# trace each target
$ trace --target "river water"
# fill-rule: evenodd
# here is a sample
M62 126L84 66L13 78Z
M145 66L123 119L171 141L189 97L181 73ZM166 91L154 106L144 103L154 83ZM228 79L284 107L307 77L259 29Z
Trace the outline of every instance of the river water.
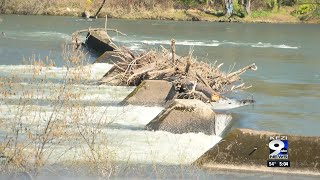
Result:
M235 70L255 62L258 67L258 71L248 72L242 76L244 81L254 87L241 93L228 95L235 98L252 97L257 101L254 105L230 110L234 120L232 128L238 127L279 132L285 134L295 134L311 136L320 136L320 62L319 57L320 25L293 24L242 24L198 22L183 22L140 20L124 20L108 19L108 27L120 30L128 36L113 35L115 41L127 46L131 49L138 52L151 48L157 48L161 45L168 46L171 38L176 40L178 55L187 55L190 49L194 49L194 54L198 59L211 62L225 63L221 68L228 71L233 65ZM99 103L98 110L103 114L105 106L109 108L108 118L118 118L108 130L108 137L124 141L126 143L118 143L111 146L124 151L118 154L119 161L125 161L129 156L133 162L146 163L157 163L174 165L182 162L186 164L190 163L219 141L221 137L190 133L181 135L175 135L164 132L145 132L142 127L161 111L162 107L142 107L138 106L120 107L115 105L133 90L129 87L114 87L87 85L75 85L75 88L84 89L90 93L80 99L85 103ZM0 31L6 34L0 38L0 77L7 77L14 72L19 76L26 78L32 76L30 67L23 65L22 61L32 57L45 59L46 55L55 62L56 67L47 70L55 73L54 78L58 83L48 87L49 91L56 89L66 70L61 53L64 45L70 41L70 34L77 30L92 27L104 27L104 19L89 21L71 17L31 16L3 15L0 21ZM97 65L89 65L85 68L90 69L89 82L95 82L112 66L107 64ZM10 119L11 110L19 106L16 102L12 100L9 104L1 104L0 116L4 119ZM43 106L49 112L53 111L51 105L39 103L35 106ZM94 61L95 57L91 54L87 55L89 63ZM19 95L14 95L11 99L19 99ZM128 153L127 147L133 148ZM147 147L150 153L145 153Z

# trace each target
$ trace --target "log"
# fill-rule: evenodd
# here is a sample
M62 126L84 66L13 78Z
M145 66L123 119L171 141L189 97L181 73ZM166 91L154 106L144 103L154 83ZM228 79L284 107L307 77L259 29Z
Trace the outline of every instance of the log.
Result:
M212 94L216 94L216 92L211 88L200 82L199 81L196 85L195 90L196 91L203 93L208 99L210 99L212 95ZM190 80L184 80L186 81L182 81L182 88L184 92L188 92L189 91L193 88L194 84L195 83Z
M197 73L196 72L196 76L200 79L199 80L203 82L201 83L204 83L207 87L211 88L211 87L207 81L200 75Z
M202 101L206 103L207 103L211 102L210 98L209 98L203 93L198 91L194 91L191 93L181 93L177 95L177 99L197 99Z
M172 63L175 64L175 55L176 51L175 46L175 41L173 38L171 41L171 47L172 59Z
M167 68L169 69L165 69L156 71L148 72L148 74L147 72L148 76L153 77L159 76L172 72L174 72L174 68Z
M140 76L148 72L153 70L155 68L156 64L154 63L150 64L149 64L138 69L132 71L134 74L129 77L127 81L128 84L136 77Z
M107 29L103 28L91 28L87 29L84 29L76 31L73 33L72 32L72 36L76 36L82 33L87 33L91 31L93 32L94 31L110 31L115 32L122 35L126 36L126 34L116 29L112 29L108 28Z
M188 59L187 64L185 69L185 73L188 74L189 72L189 68L190 70L191 63L190 59Z
M196 91L202 92L204 94L209 98L213 97L212 96L212 94L216 94L216 92L211 88L201 83L198 83L196 87Z
M253 64L252 64L241 69L232 73L228 74L226 78L229 79L235 76L238 76L242 74L248 70L251 70L256 71L258 69L256 65L255 64L254 62Z
M142 74L146 72L150 71L154 69L156 65L156 63L153 63L146 65L138 69L133 70L132 72L135 74Z

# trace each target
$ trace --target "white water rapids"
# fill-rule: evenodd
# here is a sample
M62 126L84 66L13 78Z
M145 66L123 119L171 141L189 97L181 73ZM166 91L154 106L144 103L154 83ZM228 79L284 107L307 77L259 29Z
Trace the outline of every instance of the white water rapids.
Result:
M79 77L85 79L85 82L75 83L68 86L67 91L77 92L81 92L77 98L75 104L83 104L86 118L82 118L80 123L83 125L91 124L92 126L100 122L108 124L101 129L104 136L100 139L107 139L107 144L108 152L112 152L112 156L113 160L122 162L143 163L156 163L177 165L178 164L190 164L219 141L222 138L213 135L211 136L200 133L174 134L167 132L160 131L154 132L144 130L144 126L160 113L163 107L125 106L118 106L117 103L124 99L135 87L124 87L100 86L94 84L95 81L101 78L106 71L112 67L108 64L95 64L88 65L83 68L86 73L80 74ZM1 81L8 77L20 78L24 81L16 81L12 80L11 85L20 87L16 92L12 92L7 94L3 93L0 96L2 100L0 103L0 118L3 125L0 132L2 137L8 132L10 126L19 119L19 123L22 123L32 131L36 131L39 123L47 121L49 117L53 114L58 118L60 117L71 126L75 116L72 111L68 111L67 108L56 109L55 103L59 97L59 93L61 89L63 80L65 75L70 69L63 67L39 67L28 65L1 65L0 72ZM63 143L57 146L50 158L55 161L58 156L60 159L67 160L77 158L81 159L81 153L75 148L65 153L68 143ZM21 103L21 97L28 99L27 103ZM40 82L43 78L50 79L50 81ZM25 95L28 91L33 91L32 95ZM18 114L23 109L22 115Z

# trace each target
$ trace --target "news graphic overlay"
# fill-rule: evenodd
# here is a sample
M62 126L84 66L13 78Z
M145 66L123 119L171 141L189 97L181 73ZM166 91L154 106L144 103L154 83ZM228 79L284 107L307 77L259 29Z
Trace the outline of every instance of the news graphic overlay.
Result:
M269 159L267 163L267 166L270 167L290 167L290 164L288 152L288 137L286 136L270 136L269 141Z

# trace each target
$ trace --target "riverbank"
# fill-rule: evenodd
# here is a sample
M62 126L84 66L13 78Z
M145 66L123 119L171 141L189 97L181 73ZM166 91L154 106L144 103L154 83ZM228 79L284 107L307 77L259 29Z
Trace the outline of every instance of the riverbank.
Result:
M125 19L143 19L162 20L185 21L197 21L220 22L231 22L254 23L305 23L320 24L320 14L309 13L297 15L296 11L300 6L284 6L277 10L253 10L250 16L246 16L238 10L230 17L225 17L223 11L210 8L180 8L157 6L151 8L147 8L143 6L136 7L134 6L124 7L107 3L97 17L105 17L106 15L110 18ZM62 1L58 1L53 3L46 2L38 3L34 6L33 0L28 0L31 2L20 2L20 0L16 0L0 6L0 11L3 14L36 15L72 16L80 16L85 9L91 9L89 10L93 15L101 3L99 2L94 3L90 8L86 8L86 3L81 1L70 1L66 2Z

